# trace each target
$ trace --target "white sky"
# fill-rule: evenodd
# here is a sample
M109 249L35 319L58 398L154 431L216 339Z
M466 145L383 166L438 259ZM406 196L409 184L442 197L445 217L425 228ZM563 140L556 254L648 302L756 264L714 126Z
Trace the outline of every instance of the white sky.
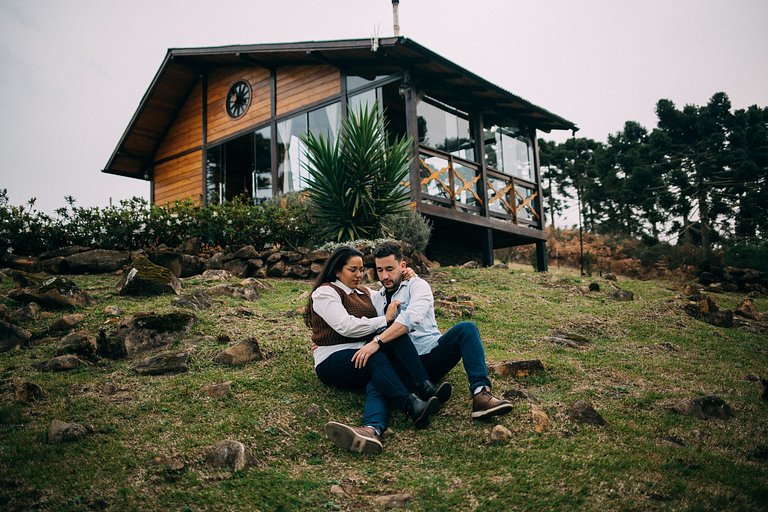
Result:
M73 195L81 206L103 206L136 195L149 197L148 183L101 173L169 48L356 38L392 35L391 0L253 0L247 1L145 0L0 0L0 188L7 188L13 206L37 196L37 207L49 213L64 204L64 195ZM621 129L626 120L636 120L651 130L655 125L654 105L662 97L678 104L704 104L715 92L726 91L736 109L753 105L768 106L768 0L653 0L637 2L609 0L483 0L401 0L400 21L402 34L498 85L579 125L579 135L601 140ZM561 141L570 134L562 132L552 138Z

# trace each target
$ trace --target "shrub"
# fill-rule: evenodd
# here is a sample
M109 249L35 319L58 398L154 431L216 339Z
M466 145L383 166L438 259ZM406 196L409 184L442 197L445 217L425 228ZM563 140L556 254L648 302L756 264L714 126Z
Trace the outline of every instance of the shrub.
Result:
M0 254L10 253L32 255L51 249L69 245L79 245L97 248L131 250L153 247L162 244L171 247L179 246L185 239L198 238L202 243L214 246L230 246L279 244L294 248L301 246L313 246L318 243L320 230L315 220L308 200L302 194L288 194L255 206L248 199L238 198L219 205L200 207L187 200L178 202L170 207L154 207L143 198L133 198L105 208L91 207L77 207L75 199L69 196L65 198L66 206L57 209L55 218L34 209L35 200L31 199L26 206L17 207L9 205L7 190L0 190Z
M412 138L397 138L392 143L388 139L385 120L375 107L364 107L356 112L352 112L344 119L338 139L334 143L322 135L316 136L310 132L302 137L306 147L307 162L306 168L311 178L306 189L315 210L315 214L323 231L328 238L339 241L367 238L375 238L380 235L381 217L387 213L399 213L405 211L409 195L402 183L408 176L411 158Z
M418 251L423 253L428 245L432 230L432 223L417 211L410 209L404 213L388 214L382 217L381 222L381 230L384 237L402 241L411 245Z
M756 245L739 244L725 250L724 261L726 265L743 268L753 268L764 272L768 272L768 242L764 242Z

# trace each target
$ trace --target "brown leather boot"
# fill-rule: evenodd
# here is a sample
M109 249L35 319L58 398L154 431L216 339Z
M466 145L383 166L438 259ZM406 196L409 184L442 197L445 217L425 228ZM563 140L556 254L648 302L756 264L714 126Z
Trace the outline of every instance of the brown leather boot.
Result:
M327 436L337 447L354 452L368 454L378 454L383 451L383 447L380 436L378 436L373 428L369 427L353 427L337 422L330 422L325 425L325 432Z
M488 418L508 413L512 410L513 405L508 401L495 398L490 392L490 388L486 386L478 393L474 395L471 417L477 419Z

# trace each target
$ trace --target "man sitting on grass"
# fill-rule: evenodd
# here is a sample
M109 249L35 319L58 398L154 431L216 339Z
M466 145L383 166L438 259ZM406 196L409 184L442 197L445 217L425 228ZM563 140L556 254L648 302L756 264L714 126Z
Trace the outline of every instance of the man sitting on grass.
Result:
M432 382L438 382L462 360L469 382L469 388L472 399L471 417L479 420L508 413L514 408L510 402L496 398L491 393L491 383L488 377L484 351L478 328L473 322L460 322L442 335L438 329L435 317L433 293L428 283L418 277L403 280L403 272L406 268L400 243L388 240L374 248L375 267L383 288L378 292L371 294L371 299L379 315L383 314L390 302L400 301L399 312L392 324L373 339L379 343L393 340L405 334L409 335ZM386 398L370 385L366 389L366 407L373 407L385 412L388 418L389 405ZM358 429L331 421L334 427L353 431L364 441L370 436ZM405 385L415 388L406 375L400 375ZM451 395L446 395L441 401L446 402ZM447 389L450 394L449 385L443 384Z

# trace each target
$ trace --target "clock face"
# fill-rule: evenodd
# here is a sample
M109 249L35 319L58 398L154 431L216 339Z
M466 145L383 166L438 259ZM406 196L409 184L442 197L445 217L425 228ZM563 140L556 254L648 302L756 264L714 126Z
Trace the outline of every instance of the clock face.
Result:
M251 88L247 81L241 80L233 84L229 90L226 100L226 110L230 117L235 118L241 117L247 110L251 101Z

